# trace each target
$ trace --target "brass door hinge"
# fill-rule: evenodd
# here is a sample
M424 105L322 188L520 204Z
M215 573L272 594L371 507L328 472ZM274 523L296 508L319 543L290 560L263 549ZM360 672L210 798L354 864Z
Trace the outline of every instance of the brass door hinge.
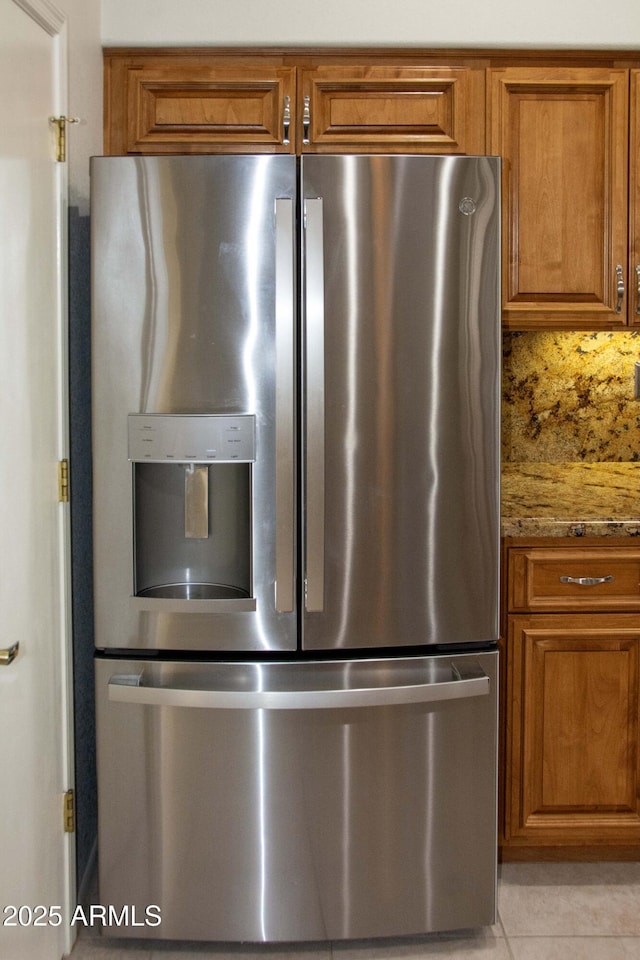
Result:
M65 833L71 833L75 832L75 806L74 791L70 789L64 794L63 813L63 824Z
M80 118L68 117L64 115L59 116L53 116L49 117L49 122L55 125L56 151L56 162L66 162L66 123L80 123Z
M58 480L59 502L64 503L68 503L70 498L69 481L69 463L68 459L64 459L58 462Z

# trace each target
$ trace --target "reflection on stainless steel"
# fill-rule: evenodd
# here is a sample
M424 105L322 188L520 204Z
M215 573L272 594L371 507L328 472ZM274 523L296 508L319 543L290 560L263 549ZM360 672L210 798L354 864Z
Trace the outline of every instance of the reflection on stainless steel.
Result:
M276 403L274 359L275 236L274 213L276 198L295 199L295 159L290 157L113 158L92 162L93 292L93 350L100 359L94 370L94 500L102 508L95 511L94 527L96 643L99 647L192 648L296 649L297 629L291 582L276 610L274 585L294 572L295 533L289 525L288 574L276 572L275 538L284 536L276 516ZM122 460L122 421L130 414L256 414L257 458L251 468L217 465L210 466L209 539L184 541L176 555L177 531L170 542L165 524L150 518L136 533L136 556L146 550L145 570L136 572L136 593L162 583L191 579L235 584L255 598L255 611L249 619L244 611L210 614L207 629L201 620L195 627L182 607L152 618L120 600L133 592L131 530L134 525L131 501L131 465ZM136 480L142 466L146 493L156 492L150 510L162 510L162 474L153 472L153 464L136 464ZM205 553L217 552L216 577L204 576ZM289 316L293 318L293 267L289 267ZM289 332L289 364L293 368L294 332ZM292 395L279 403L280 418L286 402L291 409ZM146 546L154 536L159 541L151 553ZM184 492L178 494L176 481L176 503L184 504ZM290 477L295 476L290 454Z
M306 550L305 611L321 612L324 606L325 528L325 319L324 294L325 290L324 255L323 199L310 197L304 203L305 233L305 327L306 361L305 401L306 407L306 458L305 491L306 515Z
M388 646L390 636L405 644L436 642L444 635L470 641L497 637L499 348L497 260L498 202L496 160L459 161L463 158L345 157L330 165L321 157L303 157L304 196L323 198L325 274L324 303L325 505L324 612L308 614L304 623L304 646L309 649ZM477 208L472 217L459 213L458 202L472 196ZM434 169L425 189L425 162ZM316 506L307 503L308 522Z
M143 597L163 599L202 600L215 600L240 599L250 596L247 592L242 590L237 587L224 584L218 584L191 582L182 583L162 584L140 591L138 596Z
M295 490L296 469L295 460L295 366L293 360L295 353L295 323L294 300L291 294L295 287L294 271L295 263L294 228L295 207L292 199L276 199L275 210L276 248L275 255L275 399L276 408L275 465L275 541L276 561L275 604L277 612L292 612L295 608L295 555L296 541L295 528L297 500Z
M95 372L96 440L95 467L96 501L120 503L117 513L96 512L95 547L100 586L95 597L99 646L139 646L179 650L185 636L200 649L295 649L297 630L292 588L294 544L292 377L295 339L282 331L285 319L292 323L295 279L290 225L295 199L295 161L283 157L108 158L94 165L93 223L101 254L95 258L94 340L101 362ZM460 642L494 639L497 634L498 399L497 160L489 158L366 157L303 157L303 198L311 215L306 243L313 253L304 278L310 334L320 326L310 316L324 299L323 346L308 338L311 376L301 385L310 393L306 424L314 439L307 452L307 605L302 639L307 650L438 643L444 635ZM126 463L115 464L122 417L132 413L257 413L258 454L251 472L251 566L238 578L219 575L214 579L238 584L256 598L256 616L215 615L207 631L190 631L178 609L154 635L143 629L135 611L115 600L130 593L130 477ZM312 211L321 203L325 238L318 256ZM111 317L123 317L116 341L108 332ZM324 398L323 428L316 429L318 396ZM460 213L460 202L473 200L475 213ZM316 262L323 262L325 281L319 287ZM187 579L177 571L156 581ZM320 382L311 375L318 363L324 368ZM284 236L275 227L288 222Z
M98 662L99 763L113 772L101 794L101 898L106 902L162 904L162 929L131 930L128 936L210 939L265 941L387 936L486 923L494 916L495 826L496 654L474 654L467 657L488 676L493 694L427 703L289 710L214 709L113 702L108 696L112 676L140 674L156 687L203 689L215 683L221 691L260 690L261 686L297 683L313 693L305 673L348 690L361 680L379 685L408 683L413 671L427 683L451 682L453 661L460 665L468 655L436 658L437 665L403 659L399 667L379 662L330 665L322 678L324 665L184 664L118 660ZM215 811L193 800L215 796ZM272 667L285 667L284 675L274 678ZM128 685L134 696L146 688Z

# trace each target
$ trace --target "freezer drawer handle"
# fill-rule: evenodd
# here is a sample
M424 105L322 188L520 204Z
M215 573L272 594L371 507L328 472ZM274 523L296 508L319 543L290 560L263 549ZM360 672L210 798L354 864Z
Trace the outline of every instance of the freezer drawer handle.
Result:
M571 583L583 586L591 586L606 583L614 582L614 578L611 574L603 577L583 577L575 578L568 576L560 576L560 583Z
M192 708L297 710L357 707L372 707L464 699L488 695L490 691L490 678L480 669L477 675L435 683L370 688L346 689L275 691L248 691L210 690L132 685L130 677L111 676L108 687L108 697L110 701L134 704Z

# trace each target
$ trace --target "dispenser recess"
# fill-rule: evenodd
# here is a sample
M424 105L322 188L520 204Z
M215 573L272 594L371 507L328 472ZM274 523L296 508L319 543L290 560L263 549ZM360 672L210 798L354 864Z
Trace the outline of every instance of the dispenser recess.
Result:
M237 601L252 597L252 465L255 458L255 418L250 415L193 415L131 414L128 418L128 449L133 471L132 485L134 540L133 596L150 601Z

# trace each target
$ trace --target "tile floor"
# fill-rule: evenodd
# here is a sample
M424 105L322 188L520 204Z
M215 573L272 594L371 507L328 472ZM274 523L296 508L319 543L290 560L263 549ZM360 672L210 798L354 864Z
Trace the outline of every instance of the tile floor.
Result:
M640 862L628 863L565 863L503 864L500 869L499 890L499 922L491 928L454 934L394 940L337 942L317 944L293 944L281 946L209 944L148 941L115 941L100 937L90 928L83 932L72 953L71 960L242 960L422 960L444 957L454 960L634 960L640 960Z

